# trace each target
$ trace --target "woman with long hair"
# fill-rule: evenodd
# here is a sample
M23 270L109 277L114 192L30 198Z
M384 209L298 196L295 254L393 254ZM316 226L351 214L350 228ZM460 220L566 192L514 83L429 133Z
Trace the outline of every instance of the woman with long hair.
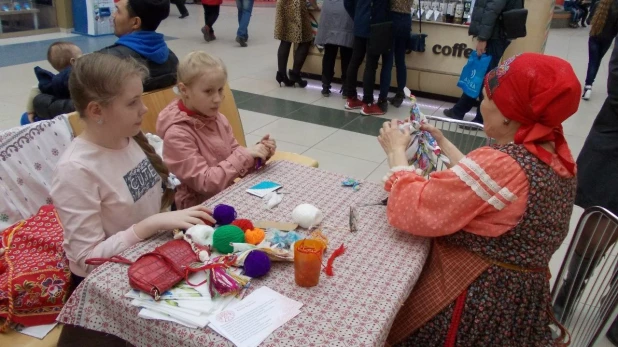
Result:
M585 100L589 100L592 94L592 87L600 66L601 62L611 45L613 40L618 33L618 0L601 0L596 7L593 16L588 44L589 52L589 59L585 84L584 91L582 97Z
M277 0L274 36L276 40L281 40L277 55L278 57L278 70L276 75L276 79L279 84L283 83L287 86L293 86L296 84L303 88L307 86L307 81L301 79L300 73L308 54L313 37L312 29L308 9L305 1L297 0ZM298 45L294 54L293 67L289 72L289 77L286 71L289 54L293 43ZM310 0L312 7L319 10L316 0Z

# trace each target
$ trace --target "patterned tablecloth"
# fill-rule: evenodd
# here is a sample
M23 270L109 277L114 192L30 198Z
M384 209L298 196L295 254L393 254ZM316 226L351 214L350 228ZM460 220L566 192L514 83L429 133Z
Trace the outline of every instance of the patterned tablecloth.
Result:
M321 275L319 285L312 288L301 288L295 284L293 263L274 263L271 272L263 278L252 282L254 288L266 286L304 304L299 315L277 330L264 341L262 346L382 346L397 312L418 279L429 250L429 240L412 236L388 226L384 206L356 207L358 232L349 232L349 211L351 206L378 202L387 196L381 186L363 181L359 192L341 186L344 176L286 162L278 162L267 167L257 174L251 175L206 202L211 208L220 203L236 206L239 218L258 220L290 221L292 208L302 203L314 204L324 212L323 231L329 239L330 246L324 257L324 262L334 249L344 242L347 251L334 262L334 277ZM139 309L130 305L130 300L122 296L130 290L126 265L109 263L99 267L88 276L74 293L59 316L58 321L116 335L137 346L232 346L232 344L209 328L190 329L171 322L147 320L138 317ZM272 210L265 210L262 200L245 192L247 188L263 180L270 180L283 184L284 200L278 207ZM124 252L123 256L133 260L172 238L167 233L139 244Z

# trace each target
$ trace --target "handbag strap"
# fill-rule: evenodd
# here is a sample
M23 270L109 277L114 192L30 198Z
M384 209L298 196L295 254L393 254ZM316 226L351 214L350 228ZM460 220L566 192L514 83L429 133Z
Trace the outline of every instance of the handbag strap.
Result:
M226 257L222 262L212 263L206 264L202 266L193 268L188 266L185 270L185 281L190 285L194 287L200 286L208 281L208 278L205 280L197 284L192 284L188 278L189 274L194 273L205 270L209 270L220 267L224 267L226 268L231 266L237 258L234 254L234 256Z
M118 255L115 255L109 258L91 258L86 260L85 263L88 265L93 265L98 266L103 264L109 261L109 262L120 263L124 264L131 265L134 263L128 259Z

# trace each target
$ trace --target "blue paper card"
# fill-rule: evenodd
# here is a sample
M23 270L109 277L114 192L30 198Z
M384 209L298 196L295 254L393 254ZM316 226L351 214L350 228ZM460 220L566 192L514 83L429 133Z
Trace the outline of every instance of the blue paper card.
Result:
M253 186L248 189L247 188L247 192L251 194L259 197L262 198L267 194L283 187L279 184L275 182L269 181L263 181Z

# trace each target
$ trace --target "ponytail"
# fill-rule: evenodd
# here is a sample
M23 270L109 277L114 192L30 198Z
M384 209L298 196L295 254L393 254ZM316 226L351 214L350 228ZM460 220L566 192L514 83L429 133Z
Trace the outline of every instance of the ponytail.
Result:
M150 162L160 176L163 182L164 191L161 203L161 209L164 210L171 206L174 201L175 192L173 188L168 188L168 179L170 174L169 170L165 165L161 157L156 152L153 146L150 145L145 135L141 131L137 134L133 138L143 151Z
M614 0L602 0L596 4L596 8L594 9L593 18L591 24L590 36L597 36L601 34L606 24L610 9L615 10L613 7Z

